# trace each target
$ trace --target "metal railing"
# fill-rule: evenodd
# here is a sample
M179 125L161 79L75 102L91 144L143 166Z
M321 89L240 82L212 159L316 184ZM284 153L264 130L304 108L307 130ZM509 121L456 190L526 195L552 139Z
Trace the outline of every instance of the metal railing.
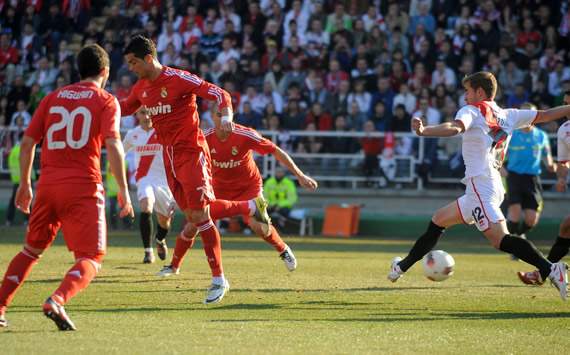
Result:
M357 188L366 185L373 185L388 182L392 186L397 185L420 190L424 188L424 180L418 177L418 167L424 160L426 152L426 138L416 136L412 133L391 133L397 147L404 139L413 142L411 154L397 155L398 148L390 160L379 154L379 161L385 168L379 167L376 175L365 177L362 167L364 159L364 153L360 150L359 139L366 138L377 138L384 139L387 134L383 132L368 133L348 131L344 132L328 131L260 131L261 134L271 140L289 153L302 170L320 182L339 185L343 187ZM296 147L303 138L313 138L322 139L325 146L329 138L343 138L352 139L356 149L351 153L317 153L297 152ZM443 149L438 147L436 168L429 171L425 180L430 183L446 185L460 184L463 171L454 173L446 167L449 159ZM9 173L7 163L7 157L9 152L10 132L13 136L17 129L3 128L0 132L0 173L5 176ZM277 162L273 155L255 156L263 178L274 175ZM546 185L556 184L556 175L543 171L542 182ZM548 134L552 144L555 144L556 134ZM39 148L37 158L42 152ZM455 137L446 139L461 139Z

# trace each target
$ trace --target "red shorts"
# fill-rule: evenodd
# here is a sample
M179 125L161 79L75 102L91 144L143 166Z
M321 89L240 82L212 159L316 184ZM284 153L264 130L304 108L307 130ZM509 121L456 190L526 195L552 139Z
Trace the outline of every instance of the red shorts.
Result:
M210 155L208 150L204 149L197 151L182 151L176 150L171 146L164 146L163 153L167 182L177 204L182 211L189 209L197 210L202 209L208 205L211 201L216 200L212 186L211 165Z
M62 228L64 239L69 250L76 253L95 254L104 254L106 250L107 238L104 190L102 184L90 183L68 185L38 185L37 193L33 207L26 236L26 243L34 248L45 249L49 247L56 237L58 230Z

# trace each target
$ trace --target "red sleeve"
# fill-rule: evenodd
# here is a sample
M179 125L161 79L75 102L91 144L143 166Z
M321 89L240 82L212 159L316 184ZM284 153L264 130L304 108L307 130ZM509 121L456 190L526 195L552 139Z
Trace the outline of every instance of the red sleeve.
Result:
M259 154L264 155L270 154L274 153L276 149L276 145L272 141L265 138L260 135L257 131L251 129L247 129L237 126L236 130L240 135L244 136L247 143L248 148L253 150Z
M132 88L130 93L127 98L124 99L120 101L120 112L122 116L128 116L133 114L138 110L141 105L141 104L137 97L135 93L136 89L136 86Z
M225 90L213 84L206 81L195 75L185 71L177 70L173 73L179 78L178 82L183 86L183 89L202 98L212 101L216 101L220 110L228 107L232 110L232 100L230 94Z
M115 138L120 139L120 126L121 108L118 101L115 97L112 97L107 104L103 110L101 117L101 121L100 132L104 139L109 138Z
M28 127L25 131L25 135L33 138L35 142L39 142L43 139L45 132L44 122L45 122L47 114L46 109L47 104L49 96L42 99L39 105L35 111L30 123Z

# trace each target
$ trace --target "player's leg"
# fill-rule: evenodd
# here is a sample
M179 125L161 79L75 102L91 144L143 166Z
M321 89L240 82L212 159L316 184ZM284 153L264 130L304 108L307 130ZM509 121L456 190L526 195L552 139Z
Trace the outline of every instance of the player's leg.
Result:
M522 214L522 208L520 203L509 204L507 211L507 227L509 232L514 235L520 235L520 222Z
M204 302L207 304L220 302L223 298L229 289L229 283L225 278L223 272L221 249L221 241L219 232L209 215L208 207L201 209L194 209L186 210L185 213L189 221L194 224L198 232L201 236L204 250L208 260L212 275L212 285L208 290L206 298Z
M570 215L568 215L561 224L559 230L559 235L556 239L549 252L547 259L552 263L558 263L568 254L570 247ZM522 282L529 285L542 285L544 279L542 279L538 270L526 272L519 271L517 275Z
M439 209L433 216L427 229L424 233L415 243L407 255L404 259L397 257L393 259L391 270L387 278L393 282L397 281L406 271L430 251L434 248L445 229L457 224L465 223L465 217L462 216L458 201L454 201L446 206Z
M157 231L155 237L156 244L157 250L157 254L161 260L165 260L168 254L168 248L166 242L166 237L170 229L171 225L171 217L163 215L164 214L157 213Z
M524 220L521 227L520 234L523 235L528 232L537 225L543 205L542 190L542 186L539 177L534 177L529 183L528 190L524 197L522 203L522 207L524 211Z
M279 256L283 261L286 267L290 271L294 271L297 267L297 261L295 256L290 247L283 241L275 227L272 225L270 225L270 231L269 235L264 235L264 228L260 224L260 223L254 220L247 219L247 223L254 233L260 237L273 247L279 254Z
M157 254L161 260L165 260L168 254L168 247L166 242L166 238L171 226L171 220L174 213L175 203L173 196L167 185L156 185L153 187L154 191L154 195L156 199L154 206L154 210L157 216L157 230L155 235L155 239L157 250Z
M509 234L505 223L503 221L496 223L491 222L488 229L483 233L495 248L510 254L514 255L521 260L537 267L542 281L549 278L559 291L562 299L566 301L568 280L567 273L567 266L563 263L550 263L537 249L533 243L528 240Z
M48 318L52 319L60 330L75 330L75 326L66 313L64 307L71 299L81 291L87 288L99 271L104 256L106 252L107 236L105 214L105 206L102 185L94 185L89 184L77 189L73 196L69 196L69 207L62 210L62 230L68 249L74 253L75 262L65 275L60 285L45 302L43 308L44 313ZM78 215L82 216L79 220Z
M53 196L44 186L43 188L38 189L34 208L32 212L23 250L14 257L9 264L2 281L0 288L0 322L0 326L7 326L7 322L5 318L5 313L7 308L10 304L19 288L20 288L43 253L51 244L55 238L59 229L60 225L59 221L55 212Z
M153 225L152 214L154 206L156 200L153 187L152 182L145 178L143 178L137 182L137 197L139 201L140 212L139 215L139 227L144 250L144 256L143 263L154 263L154 258L153 249L151 244L151 240L153 232Z
M268 204L262 195L253 199L244 201L233 201L217 199L210 204L210 214L213 220L217 220L237 216L251 216L259 223L265 236L270 234L270 230L269 226L271 221L267 210Z
M559 231L559 235L557 238L548 255L548 260L554 263L558 262L568 254L570 247L570 215L568 215L563 221L560 225Z
M177 236L175 247L173 252L171 261L170 265L165 265L157 275L162 277L173 275L178 275L180 268L185 256L189 250L193 247L197 234L197 230L193 223L186 223L184 227L182 232Z
M506 179L507 185L507 194L506 198L508 203L507 216L507 224L508 230L511 234L516 235L520 235L520 223L522 216L522 207L521 205L522 201L521 176L515 173L510 172Z

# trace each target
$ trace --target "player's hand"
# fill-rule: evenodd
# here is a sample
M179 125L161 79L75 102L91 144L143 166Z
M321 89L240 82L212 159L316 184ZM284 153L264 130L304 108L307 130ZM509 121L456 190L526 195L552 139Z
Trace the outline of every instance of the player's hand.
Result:
M33 197L33 194L31 184L21 183L18 188L15 199L15 204L16 208L22 211L23 213L28 214L30 213L30 208Z
M317 189L318 185L318 184L314 179L309 176L302 174L302 175L298 177L298 181L301 186L306 189L313 191Z
M567 189L567 182L564 180L566 179L558 179L556 185L555 184L556 190L556 191L561 192L565 192Z
M234 128L234 123L232 118L227 116L222 116L220 127L222 131L223 132L228 134L232 132Z
M422 119L418 117L413 117L411 121L411 125L412 129L418 136L422 136L424 129L424 127Z
M134 212L132 204L130 198L130 196L127 189L127 191L119 191L117 195L118 204L121 209L119 216L121 218L128 216L132 218L134 218Z

